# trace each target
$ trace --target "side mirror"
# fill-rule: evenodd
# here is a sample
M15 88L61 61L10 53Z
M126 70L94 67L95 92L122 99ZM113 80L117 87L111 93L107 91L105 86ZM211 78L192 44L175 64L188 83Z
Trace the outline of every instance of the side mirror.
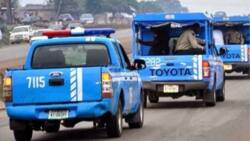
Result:
M219 55L221 56L225 55L228 51L226 48L222 47L221 47L219 51Z
M144 60L139 59L135 59L133 65L134 69L137 70L145 69L146 68L146 64Z

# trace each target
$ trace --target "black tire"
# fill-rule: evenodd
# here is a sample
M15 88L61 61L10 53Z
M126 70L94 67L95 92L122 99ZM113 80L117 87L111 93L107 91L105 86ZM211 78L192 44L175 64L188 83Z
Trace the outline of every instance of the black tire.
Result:
M139 107L136 113L131 116L128 122L129 128L141 128L143 127L144 119L144 107L143 105L144 101L144 97L142 92L141 101Z
M60 122L59 122L55 124L54 125L47 128L45 128L45 131L48 133L55 133L59 131L60 129Z
M147 94L148 94L146 90L145 89L143 96L144 96L143 103L144 108L147 108L147 98L148 98Z
M14 136L16 141L30 141L32 137L32 132L33 134L32 129L27 129L25 130L14 130L13 133L14 131Z
M248 74L248 79L250 79L250 69L249 67Z
M151 95L153 94L150 94L148 95L150 103L158 103L159 101L159 96L158 96L155 94Z
M120 101L119 100L117 111L115 116L112 116L108 119L107 124L107 133L108 137L120 137L122 133L123 127L122 128L123 122L122 109L122 105Z
M216 104L216 78L214 81L213 89L207 93L204 94L204 101L206 106L209 107L214 107Z
M225 79L223 82L223 85L221 89L217 90L216 95L216 101L221 102L225 101Z

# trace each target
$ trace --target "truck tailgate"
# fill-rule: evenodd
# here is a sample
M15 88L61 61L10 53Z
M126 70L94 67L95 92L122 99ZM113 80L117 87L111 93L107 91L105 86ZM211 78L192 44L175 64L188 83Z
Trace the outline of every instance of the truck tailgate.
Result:
M152 56L144 57L140 57L140 58L145 60L147 65L146 69L140 71L140 77L141 75L143 81L181 81L198 80L202 80L202 55L181 55L177 56L155 56L157 57Z
M226 45L227 50L228 50L227 54L226 54L222 57L224 62L226 63L229 62L227 63L234 62L247 62L248 60L248 52L247 45ZM218 48L220 48L219 46Z
M101 67L91 67L87 68L74 68L52 69L43 69L12 71L13 89L13 104L32 104L67 103L73 102L92 101L96 101L101 99Z

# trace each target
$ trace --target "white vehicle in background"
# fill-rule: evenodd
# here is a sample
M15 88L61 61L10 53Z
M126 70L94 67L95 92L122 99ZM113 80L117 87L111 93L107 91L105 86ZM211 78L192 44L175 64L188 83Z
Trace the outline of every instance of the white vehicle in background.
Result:
M24 42L29 42L32 35L33 35L33 31L31 27L32 26L27 25L25 26L18 26L14 27L12 31L10 33L10 39L9 39L11 44L15 43Z
M94 23L94 19L93 15L89 13L84 13L86 14L81 14L80 18L80 22L84 24L90 24Z
M43 36L43 32L53 30L51 29L38 29L36 30L35 30L33 35L30 40L30 43L32 43L32 42L37 40L48 39L48 37L47 36Z
M64 13L64 14L59 15L58 20L61 21L74 21L75 20L72 15L68 13Z

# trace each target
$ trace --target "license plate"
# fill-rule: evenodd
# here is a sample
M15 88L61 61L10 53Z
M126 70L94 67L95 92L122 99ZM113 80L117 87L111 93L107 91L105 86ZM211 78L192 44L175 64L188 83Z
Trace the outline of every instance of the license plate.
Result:
M69 116L69 111L67 110L50 110L48 114L48 119L67 119Z
M166 93L178 93L179 91L179 86L177 85L164 85L163 92Z
M225 64L224 66L224 70L232 70L232 65L230 64Z

